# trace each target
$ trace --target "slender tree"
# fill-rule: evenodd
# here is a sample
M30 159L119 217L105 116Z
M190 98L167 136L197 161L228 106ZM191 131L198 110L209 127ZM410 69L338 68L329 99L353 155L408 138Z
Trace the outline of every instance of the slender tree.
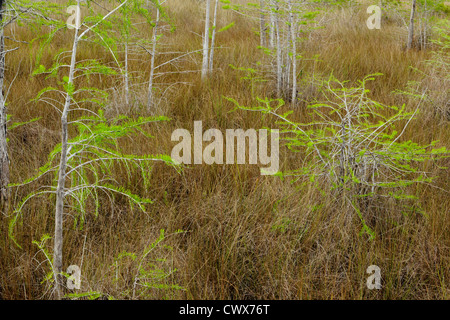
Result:
M299 44L301 40L299 33L306 34L312 27L309 25L315 22L314 20L319 11L310 11L306 1L295 0L271 0L265 5L266 11L270 12L270 22L269 27L273 29L273 40L269 33L269 37L268 48L263 47L265 52L271 59L268 63L268 67L274 80L274 85L277 96L290 101L292 106L296 105L298 86L297 74L298 70Z
M156 15L156 19L153 28L152 40L151 63L151 67L149 79L148 94L147 107L148 111L154 110L153 109L154 105L153 84L155 69L155 63L156 49L158 37L158 28L160 21L160 2L161 1L157 0Z
M212 72L213 68L214 54L215 43L217 23L218 6L219 0L215 0L215 6L213 20L212 32L211 39L210 51L209 64L209 72Z
M449 154L445 147L437 148L438 140L425 145L399 140L416 114L421 104L418 104L415 111L407 112L405 106L387 106L370 98L366 83L374 80L376 75L368 75L353 87L331 76L327 79L316 83L324 98L315 101L307 107L315 111L310 114L314 117L308 124L291 119L291 113L280 113L285 102L281 99L275 99L256 97L252 102L253 106L246 106L231 98L226 98L238 108L273 116L280 127L280 132L284 133L288 149L294 152L304 152L312 159L303 163L301 168L285 172L282 176L291 176L307 183L321 184L329 188L330 194L338 196L347 204L354 209L362 224L362 231L366 232L372 240L376 234L365 221L364 214L368 201L379 198L389 198L404 202L403 210L412 210L409 201L416 199L406 187L413 184L430 183L433 179L428 172L421 171L417 165L420 162L448 158ZM392 115L388 119L381 115L380 110L391 109ZM403 129L400 133L394 126L403 123Z
M297 25L292 3L292 0L288 0L289 18L289 22L291 34L290 33L291 38L292 52L292 95L291 99L292 101L292 105L295 106L297 98L297 63L296 59L297 53L297 34L296 29Z
M109 76L117 74L113 68L100 63L97 59L77 60L78 45L90 31L98 36L105 47L112 53L117 64L120 64L108 43L115 42L99 29L102 23L130 1L125 0L104 16L96 16L92 25L77 23L75 27L74 36L70 51L70 65L63 63L59 54L55 59L53 67L47 69L42 64L34 71L33 75L46 74L51 77L59 77L63 75L60 71L69 69L60 82L62 89L50 87L42 89L34 100L49 103L54 106L58 103L62 105L61 116L61 143L50 153L48 162L40 169L38 174L22 183L9 185L13 187L22 186L49 174L56 175L55 186L42 186L41 190L32 192L20 201L15 211L16 215L11 220L9 232L11 239L18 245L13 235L13 229L25 204L34 197L48 193L56 195L55 216L55 225L52 270L54 280L55 298L60 299L64 296L63 273L63 225L65 204L72 198L71 208L77 210L83 220L86 213L86 203L89 198L93 198L96 215L100 206L98 191L117 193L128 198L133 208L136 204L143 212L146 204L151 203L150 199L141 198L122 187L117 187L106 182L111 180L113 162L126 163L127 170L134 168L143 173L149 171L148 161L161 161L172 164L170 157L164 155L150 156L137 156L124 153L119 146L118 139L132 134L143 133L142 126L151 122L169 120L164 117L154 117L131 120L124 116L108 121L101 110L97 112L82 108L80 104L104 105L107 95L105 90L89 87L79 87L75 80L81 77L88 79L93 74ZM44 40L40 51L50 42L56 32L64 28L66 23L56 20L51 31ZM95 116L77 118L69 121L68 116L75 106ZM45 96L51 92L56 92L64 98L61 102ZM69 125L76 126L77 137L69 138ZM77 13L79 13L81 0L77 0ZM38 63L40 58L38 53Z
M123 16L123 20L124 46L125 53L124 70L124 76L125 102L127 106L128 108L129 106L130 101L129 92L129 70L128 65L129 49L130 27L131 24L129 16L129 10L128 5L125 5L122 9Z
M5 96L5 84L6 54L19 48L18 47L10 49L5 48L5 36L4 34L6 26L18 21L26 21L32 23L36 20L40 20L44 15L48 22L53 20L45 15L50 11L51 4L44 2L40 2L15 0L0 0L0 209L7 212L9 205L9 190L8 185L10 181L10 162L7 148L8 118L6 105L7 93ZM10 128L19 126L14 123ZM26 122L19 125L30 123ZM36 121L36 118L31 121Z
M269 7L270 5L269 12L270 21L269 28L269 46L270 48L274 48L275 46L275 23L276 25L275 19L276 19L274 10L275 4L277 0L269 0L270 2Z
M282 91L283 68L282 61L282 57L281 36L282 36L280 28L279 16L278 12L279 8L277 3L275 8L274 17L275 39L276 37L276 68L277 90L277 95L281 97Z
M8 191L7 186L9 182L9 161L7 149L7 115L5 102L5 98L3 94L4 77L5 65L5 56L4 37L3 22L4 0L0 0L0 5L0 72L0 202L2 206L7 203L8 199Z
M71 103L72 92L66 93L65 102L61 118L61 155L58 176L58 180L56 194L55 230L54 243L54 258L53 265L55 276L55 282L56 298L61 299L63 295L62 261L63 243L63 219L65 190L66 171L68 147L68 115ZM77 49L79 40L79 29L76 25L71 55L71 60L67 84L69 89L73 84L74 74L75 70ZM80 5L80 0L77 0L77 12L81 12Z
M55 276L55 285L56 297L60 300L63 296L63 281L62 268L63 262L62 258L63 250L63 225L64 201L66 193L65 188L67 164L68 160L68 116L72 102L72 98L74 91L74 75L76 70L77 56L77 50L79 41L85 36L87 32L93 29L93 26L80 33L80 28L76 25L71 54L71 60L67 80L64 106L62 111L61 120L61 153L56 192L55 230L54 245L54 264L53 269ZM128 0L125 0L124 2L111 11L100 20L96 25L104 20L127 3ZM81 12L80 4L81 0L77 0L77 13Z
M265 23L266 25L265 18L265 2L264 0L260 0L260 45L261 47L265 47L266 45L266 40L265 27L266 29Z

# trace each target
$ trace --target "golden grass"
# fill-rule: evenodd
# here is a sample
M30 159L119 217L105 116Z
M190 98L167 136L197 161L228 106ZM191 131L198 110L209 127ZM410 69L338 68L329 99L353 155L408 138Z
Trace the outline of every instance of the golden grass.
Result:
M300 188L272 177L262 177L254 166L191 166L181 174L163 165L156 165L151 175L151 190L145 190L138 174L128 181L125 171L117 166L118 181L140 194L156 200L146 214L131 212L125 201L119 197L112 207L105 198L98 219L88 213L83 231L72 228L73 218L68 214L65 223L64 264L82 264L82 291L97 291L120 298L130 288L136 266L128 259L121 260L117 283L110 267L121 251L140 253L164 228L168 234L182 228L186 233L167 238L166 244L174 247L172 252L158 248L151 258L167 258L162 267L179 269L166 280L187 288L172 294L159 290L153 290L148 298L224 299L448 299L450 295L450 232L448 171L438 169L436 163L426 163L423 168L438 176L434 186L418 186L414 189L427 215L402 216L393 202L381 203L371 223L377 234L374 242L358 235L361 225L356 215L332 196L322 196L313 185ZM158 113L168 115L173 121L148 127L155 138L150 141L141 137L124 141L125 150L138 153L170 153L173 146L169 136L176 127L192 130L193 120L203 120L203 128L257 128L270 122L256 114L240 111L229 113L233 106L220 97L230 96L244 103L252 102L248 85L239 80L241 75L230 68L229 64L244 67L255 67L255 63L266 59L257 48L259 40L252 30L258 26L241 16L226 12L218 23L223 26L234 19L235 27L217 37L217 41L223 48L216 50L216 71L207 84L201 84L198 73L165 75L157 80L158 88L167 89L165 83L184 82L167 91L158 106ZM314 33L300 47L306 59L320 53L320 63L301 62L305 74L315 73L354 81L374 72L384 73L370 86L372 98L387 104L406 104L409 110L415 110L416 102L391 92L396 89L404 89L408 81L422 80L409 66L428 68L422 61L429 57L429 51L404 52L402 30L394 24L388 24L379 32L365 28L365 9L354 8L328 13L333 19ZM38 91L53 82L42 77L29 78L34 65L32 51L25 45L7 56L7 81L17 76L10 90L8 110L15 121L24 121L39 116L42 120L9 132L9 149L13 183L31 176L45 161L48 154L59 141L59 114L46 105L29 102ZM37 299L51 296L40 283L48 269L31 240L37 240L45 233L53 233L54 199L41 198L27 205L22 215L23 223L14 230L24 249L17 249L7 235L9 219L3 214L0 219L0 299ZM202 14L194 0L170 1L169 15L178 27L174 34L167 33L162 42L168 51L198 50L201 46ZM450 140L449 122L433 112L433 105L423 104L417 118L405 132L403 139L425 144L436 139L446 143ZM146 85L139 85L148 79L150 57L144 52L135 52L129 66L136 76L133 80L136 99L129 110L124 107L120 81L115 83L117 93L111 97L108 113L139 113L139 105L145 104ZM384 289L371 291L366 288L366 268L373 263L381 267ZM43 57L43 64L50 66L53 52L70 44L70 31L64 31ZM281 167L301 165L301 156L282 150ZM107 56L102 50L84 44L80 49L79 58ZM184 59L178 65L185 70L199 69L200 55L194 55L195 59ZM22 197L45 181L12 192L12 202L17 203ZM16 37L27 41L33 36L26 27L16 27ZM107 88L113 85L111 81L96 79L90 85ZM140 30L143 37L150 38L150 30ZM262 95L271 91L268 85L260 89ZM171 56L158 56L159 63ZM299 107L298 117L306 112ZM312 90L305 98L315 96ZM442 160L439 165L450 165Z

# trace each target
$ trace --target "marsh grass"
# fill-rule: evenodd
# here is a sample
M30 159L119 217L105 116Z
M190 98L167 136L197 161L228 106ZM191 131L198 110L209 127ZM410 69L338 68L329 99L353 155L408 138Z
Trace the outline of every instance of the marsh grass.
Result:
M155 257L166 258L161 267L178 269L166 281L186 288L168 296L164 291L155 290L150 298L217 299L448 299L450 295L450 204L448 170L438 168L450 165L449 160L421 163L419 168L439 177L432 184L412 186L410 192L418 196L425 214L401 215L394 201L379 203L378 214L371 223L377 235L374 241L359 235L361 225L351 208L310 184L300 185L268 176L260 176L258 167L246 165L197 165L186 168L182 174L158 164L152 168L150 189L146 190L137 173L129 183L124 169L117 165L115 176L133 192L155 200L146 214L130 210L128 203L119 197L112 206L105 197L98 219L88 213L83 230L73 228L72 212L68 210L65 221L64 264L82 264L82 290L99 292L119 298L129 287L127 268L134 268L127 259L122 261L123 280L116 286L110 267L120 252L142 252L146 245L157 239L160 228L170 234L180 229L186 231L165 240L174 249L168 252L161 248L154 250ZM242 111L230 112L234 106L221 96L231 96L244 104L252 102L248 84L240 80L241 75L228 66L255 67L256 61L267 62L267 58L258 48L257 23L228 11L220 17L219 26L235 20L236 25L216 38L221 47L215 51L215 71L206 84L200 83L200 73L166 74L156 80L159 95L158 113L172 118L171 122L148 127L155 139L122 140L125 152L143 154L170 153L174 144L170 140L171 132L178 127L192 130L193 120L203 120L203 128L257 128L274 125L274 120ZM374 72L384 73L369 88L373 99L389 105L405 104L409 111L415 111L418 102L405 96L392 94L395 89L403 90L409 81L426 81L409 66L426 69L424 62L430 55L429 51L404 51L402 40L407 33L394 21L387 20L381 31L368 30L365 24L365 8L354 7L330 11L325 27L311 33L299 48L305 59L300 64L304 75L334 75L337 79L354 81ZM8 98L8 111L16 122L41 117L39 121L10 132L9 152L11 161L11 181L22 181L34 174L60 139L58 113L43 104L29 102L43 87L51 85L51 80L29 76L34 67L35 46L21 45L19 50L7 56L7 86L15 76ZM0 297L4 299L31 299L47 298L51 295L40 282L48 271L38 250L32 243L46 233L54 233L54 198L41 198L24 208L22 222L14 231L23 249L17 248L8 237L8 216L0 215ZM185 51L200 49L203 13L194 0L172 0L167 11L177 28L175 32L162 38L160 50ZM146 52L135 51L130 58L130 68L134 74L133 105L126 110L121 102L121 83L111 79L92 78L92 86L115 89L116 98L108 106L106 112L115 113L139 114L146 97L144 80L148 79L150 58ZM409 125L402 138L424 144L439 139L444 146L450 139L449 122L433 112L433 106L424 102L416 119ZM366 285L366 268L374 263L382 269L382 290L367 290ZM54 51L70 45L70 31L63 31L43 57L42 64L50 65ZM280 156L280 168L301 166L303 158L282 148ZM79 48L79 58L96 56L110 59L102 49L85 44ZM179 62L178 66L185 70L200 70L200 54ZM12 190L12 203L17 202L39 184L31 184L24 188ZM15 37L28 42L33 36L26 27L15 26ZM307 101L317 93L305 80L301 98ZM257 88L260 96L268 96L273 91L269 82ZM299 118L306 116L305 104L300 104L293 115ZM151 38L151 28L140 31L143 37ZM156 60L170 59L170 55L159 55ZM320 54L319 62L311 62L315 54ZM168 89L168 84L181 82Z

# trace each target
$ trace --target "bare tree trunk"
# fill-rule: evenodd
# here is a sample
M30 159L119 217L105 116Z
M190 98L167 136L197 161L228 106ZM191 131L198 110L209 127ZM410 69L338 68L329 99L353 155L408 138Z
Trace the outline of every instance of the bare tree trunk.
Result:
M58 174L58 180L56 192L55 232L54 243L54 264L53 269L55 280L56 297L60 299L64 296L63 287L62 263L63 245L63 218L64 210L65 188L65 183L68 152L68 114L70 110L71 100L71 96L67 93L66 95L64 107L61 118L61 141L61 156ZM79 29L76 26L72 50L71 61L69 72L68 86L73 86L74 73L76 64L76 57L78 41L79 41L78 34ZM80 12L80 0L77 0L78 12Z
M129 32L129 27L128 23L129 23L127 10L125 10L125 17L124 17L126 21L125 26L125 47L124 45L125 53L125 70L124 74L125 96L125 101L127 109L128 109L129 105L129 82L128 61L128 52Z
M215 5L214 15L213 20L213 26L211 44L210 49L209 68L209 72L212 72L213 68L214 50L216 33L217 15L218 10L218 6L219 0L216 0Z
M125 101L127 108L129 105L129 81L128 62L128 39L126 39L125 46Z
M292 60L290 55L291 43L290 45L291 31L291 26L288 26L288 30L285 34L285 42L283 47L285 51L285 59L282 63L283 75L282 85L283 87L283 94L285 94L285 96L290 98L290 94L291 70Z
M275 23L276 25L275 18L275 12L273 12L275 5L273 0L271 0L271 2L269 6L270 17L269 36L269 44L270 48L274 48L275 44Z
M292 4L291 0L288 0L289 9L290 13L289 13L291 37L292 47L292 105L294 108L296 104L297 92L297 62L296 55L297 57L296 34L296 21L294 16Z
M9 194L7 186L9 183L9 159L7 149L7 114L6 109L5 98L3 94L4 75L5 67L5 58L4 37L4 33L3 26L0 26L0 96L0 200L1 208L7 211L8 199ZM4 1L0 1L0 23L4 22L3 21L3 7Z
M157 32L160 19L160 11L158 7L157 9L157 13L155 25L153 30L152 43L151 65L150 75L149 79L148 96L147 107L148 111L152 111L154 102L153 91L153 83L155 64L156 47L157 41Z
M265 47L266 45L265 26L265 15L264 11L265 5L264 0L260 0L260 46Z
M61 156L58 171L58 178L56 192L55 228L54 246L53 253L53 271L55 282L55 294L56 298L60 299L64 296L62 267L63 247L63 221L64 209L66 173L69 149L68 140L68 115L72 101L71 95L67 91L61 118ZM79 33L81 24L79 22L75 28L75 32L72 50L70 67L69 70L68 88L73 88L74 76L76 65L76 58L78 42L91 29L87 29L80 34ZM118 6L103 17L95 26L107 18L126 4L128 0L125 0ZM83 0L77 0L77 13L81 12L80 7L80 2ZM78 16L77 21L81 18Z
M408 37L407 48L408 50L412 48L412 44L414 35L414 19L416 7L416 0L412 0L412 5L410 19L410 23Z
M276 13L274 19L275 25L276 47L276 52L277 74L277 96L280 97L282 92L282 55L281 46L280 31L278 17L278 13ZM278 11L278 6L277 9Z
M202 80L205 80L207 76L209 63L208 64L209 42L209 34L210 12L210 0L206 0L206 8L205 25L205 29L203 37L203 54L202 69L201 76Z

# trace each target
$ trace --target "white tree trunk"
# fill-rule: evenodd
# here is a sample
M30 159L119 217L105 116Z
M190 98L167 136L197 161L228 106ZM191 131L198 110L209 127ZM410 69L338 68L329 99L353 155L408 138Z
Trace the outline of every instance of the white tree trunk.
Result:
M66 93L65 101L61 119L61 156L58 171L58 178L56 190L55 228L54 246L53 253L53 270L55 281L55 294L56 298L60 299L64 296L63 287L62 263L63 251L63 221L64 209L66 172L69 149L68 142L68 115L72 101L71 95ZM74 76L76 65L76 58L78 42L85 34L92 29L88 28L79 35L79 26L78 22L75 31L71 56L71 61L69 71L68 88L73 87ZM125 0L118 6L107 14L91 28L94 27L103 21L126 4L128 0ZM80 2L83 0L77 0L77 13L81 12L80 7Z
M217 20L218 6L219 0L216 0L215 5L213 21L213 26L211 44L210 49L209 68L209 72L212 72L213 68L214 52L215 40L216 34Z
M283 74L282 81L283 89L286 96L290 98L290 88L291 74L291 70L292 60L290 54L291 45L290 41L291 37L291 27L289 24L288 28L288 32L285 35L285 42L283 48L286 52L285 53L285 59L286 60L282 61L282 65L283 69L282 70Z
M129 106L129 80L128 59L128 51L129 45L128 47L129 41L129 29L130 29L128 24L129 22L128 17L128 13L125 9L125 15L124 20L126 21L125 30L125 43L124 47L125 51L125 69L124 74L125 98L125 102L128 109Z
M265 47L266 45L265 26L265 5L264 0L260 0L260 45L261 47Z
M205 80L207 76L208 72L209 62L208 64L209 52L209 34L210 12L210 0L206 0L206 5L205 24L205 28L203 38L203 54L202 69L201 76L202 80Z
M58 174L58 180L56 192L55 232L54 243L54 264L53 268L55 279L56 298L61 299L63 296L62 256L63 252L63 218L64 210L65 188L65 180L67 164L68 150L68 114L70 110L71 100L71 96L67 93L66 95L64 107L61 118L61 156ZM79 39L78 34L79 29L75 27L75 34L73 44L70 67L68 85L72 86L73 82L76 63L76 59L77 47ZM77 0L78 12L80 12L80 0Z
M154 105L153 86L153 82L155 66L156 45L157 43L157 35L158 27L160 19L160 12L158 7L157 9L157 13L155 25L153 30L152 43L151 63L151 67L149 79L148 95L147 106L148 111L152 110ZM159 0L158 3L159 5Z
M128 39L126 39L125 46L125 87L125 101L127 108L129 105L129 80L128 61Z
M275 2L274 0L270 0L269 10L270 14L269 13L270 18L269 33L269 44L270 48L274 48L275 44L275 25L276 23L275 18L276 20L275 14L273 11L275 7Z
M408 36L407 49L411 49L414 35L414 19L416 7L416 0L412 0L411 14L410 17L410 23Z
M297 92L297 60L296 58L297 54L296 39L297 41L296 30L296 20L293 11L292 3L291 0L288 0L289 9L290 13L289 12L290 25L292 48L292 102L292 106L296 107L295 106L296 104Z
M277 69L276 73L277 85L277 96L280 97L282 92L282 75L283 77L282 70L282 52L281 48L280 29L278 16L277 12L274 16L274 22L276 41L276 59ZM278 10L278 6L276 9Z
M423 41L422 46L424 50L426 49L427 45L427 40L428 22L428 13L427 4L427 0L425 0L424 5L424 16L425 14L424 21L423 37Z

